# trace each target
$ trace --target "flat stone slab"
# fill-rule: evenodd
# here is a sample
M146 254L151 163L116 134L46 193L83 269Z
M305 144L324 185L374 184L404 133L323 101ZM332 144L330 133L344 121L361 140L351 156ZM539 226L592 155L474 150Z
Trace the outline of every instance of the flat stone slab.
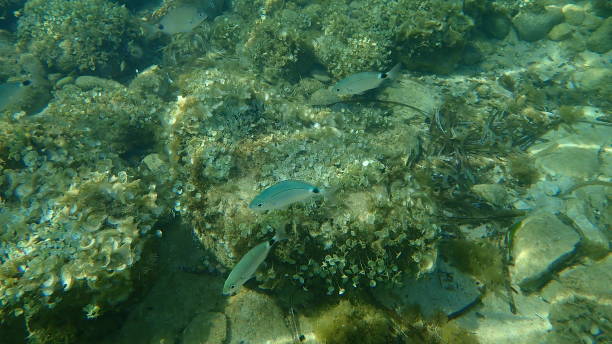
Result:
M227 321L224 314L216 312L203 312L196 315L191 321L183 333L182 344L222 344L226 341Z
M543 289L542 295L548 302L552 303L577 296L585 299L589 299L597 303L612 306L612 288L610 284L612 280L612 253L602 259L597 261L587 261L586 263L569 268L561 272L555 282Z
M521 295L513 295L517 313L512 313L507 298L498 293L488 293L481 301L482 305L455 320L459 326L476 336L480 344L504 344L527 343L546 343L546 338L553 327L548 319L550 305L536 295L527 296Z
M271 297L245 288L243 288L238 294L229 298L228 303L225 309L225 314L229 322L228 344L248 344L271 343L291 343L292 335L290 331L285 324L284 315L282 311Z
M551 279L552 273L562 268L564 263L574 254L580 239L579 234L571 227L565 224L554 215L546 212L536 212L523 220L520 226L514 233L512 243L512 252L514 263L510 270L513 283L519 285L522 290L530 292L538 289Z
M481 295L480 283L470 276L463 273L439 259L436 269L432 272L418 279L410 277L403 280L403 286L390 289L382 288L374 290L374 295L388 308L401 311L409 307L418 306L424 317L431 318L440 313L452 318L465 310L477 302Z

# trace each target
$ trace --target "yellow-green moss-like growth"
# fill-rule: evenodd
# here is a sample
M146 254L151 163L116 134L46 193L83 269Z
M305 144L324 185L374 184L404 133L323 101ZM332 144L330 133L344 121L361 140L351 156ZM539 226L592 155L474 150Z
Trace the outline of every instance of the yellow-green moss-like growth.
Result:
M319 342L329 344L350 344L354 343L373 344L391 343L394 342L393 324L382 310L377 309L370 305L362 304L355 305L347 300L342 300L337 304L323 311L322 315L318 317L314 326L314 333Z
M579 107L567 106L565 105L560 107L558 111L561 122L568 124L573 124L580 120L584 118L584 110Z
M481 282L488 287L501 287L504 281L502 254L499 248L486 241L453 240L443 243L440 248L441 254L445 256L451 264L460 270L470 275L475 277Z

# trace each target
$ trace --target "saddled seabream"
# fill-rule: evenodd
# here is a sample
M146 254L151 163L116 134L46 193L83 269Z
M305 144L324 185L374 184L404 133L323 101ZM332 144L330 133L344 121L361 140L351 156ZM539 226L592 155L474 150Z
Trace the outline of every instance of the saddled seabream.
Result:
M9 82L0 84L0 112L6 108L11 104L15 102L19 101L24 94L26 89L31 85L31 80L27 80L20 82Z
M283 208L293 203L301 201L321 193L321 190L317 187L302 181L292 180L285 180L267 188L257 195L249 205L249 208L256 211L261 211L278 209Z
M161 31L168 34L173 34L183 32L190 32L207 18L207 14L194 6L188 5L182 5L172 9L165 14L157 25L157 28Z
M237 293L242 285L253 277L258 267L263 263L274 244L279 241L287 239L287 237L283 229L279 229L271 240L264 241L251 249L243 256L230 273L224 284L223 291L223 295L233 295Z
M330 88L331 92L340 97L345 97L358 95L381 86L381 84L387 80L395 79L399 74L401 64L397 63L389 72L362 72L351 75L344 78L339 81Z

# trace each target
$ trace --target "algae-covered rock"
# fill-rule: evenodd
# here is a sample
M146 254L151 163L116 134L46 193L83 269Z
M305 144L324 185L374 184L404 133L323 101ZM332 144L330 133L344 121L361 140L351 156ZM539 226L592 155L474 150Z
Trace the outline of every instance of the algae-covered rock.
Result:
M67 2L60 0L34 0L28 1L23 11L23 15L19 20L18 33L20 40L20 44L24 46L50 68L64 72L79 71L87 71L99 74L108 73L114 74L118 73L122 61L129 62L131 58L128 53L128 43L139 40L140 33L133 22L127 9L107 0L80 0Z
M612 17L608 17L599 27L596 31L591 34L587 41L587 46L589 50L600 53L605 53L612 49L612 39L609 37L612 37Z
M449 63L442 59L444 67L437 70L449 71L458 64L462 50L474 25L474 19L463 12L461 1L448 1L430 0L418 3L410 0L391 2L382 0L368 1L359 0L348 3L344 1L330 1L324 4L317 3L307 4L289 2L282 6L277 2L236 1L232 9L243 21L239 23L236 15L215 20L213 31L220 31L212 39L215 44L226 47L236 47L235 39L231 41L220 39L227 34L228 39L240 37L244 40L244 44L239 45L254 67L271 80L280 76L294 80L298 73L301 77L318 63L326 68L334 78L341 78L361 71L383 71L392 68L392 56L397 56L407 66L432 70L436 63L427 63L428 59L443 56L446 49L453 49L458 57ZM253 14L258 12L265 14L263 19ZM237 34L237 24L245 29ZM482 11L489 10L484 5Z
M269 296L252 291L246 291L232 298L225 310L225 315L230 325L228 334L230 339L229 343L233 344L237 344L245 342L259 342L263 343L277 338L290 337L289 329L285 325L283 313L279 306L275 304L274 299Z
M510 30L512 26L510 19L505 15L501 13L490 13L485 15L483 19L483 28L486 33L493 37L498 39L502 39L506 37Z
M38 116L26 116L15 122L12 116L0 116L0 197L2 201L0 212L0 314L24 315L30 337L41 343L58 342L56 334L72 335L61 342L76 341L76 330L82 320L97 318L126 300L132 291L135 283L132 271L140 259L146 243L153 237L155 223L166 211L167 205L157 199L156 178L149 177L146 182L140 179L139 165L146 152L153 147L155 139L151 129L159 126L159 121L151 117L151 111L161 103L153 97L136 97L122 87L107 89L103 85L84 91L73 85L67 85L56 91L54 100ZM64 316L62 325L55 324L59 313ZM140 131L143 137L129 134L133 130Z
M605 330L612 319L612 294L609 287L610 275L612 268L612 255L608 255L602 259L595 261L588 259L583 260L579 265L566 269L542 291L542 298L551 306L549 319L554 328L549 339L559 342L600 341L606 342L611 339L610 333Z
M568 4L564 6L563 5L562 10L565 20L568 24L575 25L581 25L585 17L585 12L584 8L574 4Z
M537 154L536 165L542 170L552 175L561 176L572 176L580 178L587 178L593 176L599 168L599 163L596 150L579 147L563 147L552 148L548 151Z
M106 79L98 77L85 75L78 77L75 81L75 85L82 89L86 91L91 90L96 88L108 90L122 88L121 84L113 80Z
M564 40L568 38L573 34L574 28L570 25L566 23L562 23L553 27L548 34L548 38L554 41L559 41Z
M508 194L506 190L502 185L496 184L477 184L472 187L475 193L493 204L503 206L506 202L508 198Z
M563 15L560 8L554 7L549 7L540 12L525 11L521 12L514 17L512 21L518 32L520 39L531 42L544 38L549 31L557 24L563 20Z
M601 100L609 99L612 94L612 71L610 68L602 67L595 67L593 68L588 68L576 71L572 77L577 89L589 95L595 95L598 97L592 97L596 100L599 98Z
M407 278L404 282L404 286L400 288L382 288L374 291L374 295L387 307L400 313L417 306L424 317L430 319L441 313L447 316L451 317L464 311L478 301L481 295L480 282L458 270L442 260L438 261L432 272L425 274L419 278Z
M217 343L223 343L225 342L228 330L228 320L225 314L214 312L203 312L196 315L185 329L183 333L182 344L194 344ZM273 319L265 318L267 322ZM242 324L232 324L240 326ZM256 317L253 318L259 318L260 314ZM252 340L253 340L253 337L248 337Z
M184 94L169 114L168 141L171 153L170 160L182 182L175 187L179 200L175 210L191 223L198 238L223 266L230 268L249 249L267 239L275 229L282 226L289 234L289 240L274 247L267 260L273 262L274 270L266 266L255 275L265 289L280 286L305 288L329 294L342 294L351 288L374 287L381 281L397 279L405 271L418 268L417 262L425 252L435 251L436 230L431 221L430 199L412 200L411 188L418 188L415 181L406 182L402 176L411 171L404 166L419 157L420 145L415 128L399 119L381 116L379 109L367 109L361 116L331 114L328 109L311 107L302 103L285 103L276 89L236 72L230 74L214 69L184 75ZM255 213L246 206L262 189L284 179L300 179L324 188L335 188L335 202L325 197L264 214ZM357 132L355 126L372 129ZM405 256L389 253L401 250ZM407 209L404 204L415 203Z
M365 344L390 343L394 341L394 334L392 330L393 324L383 311L366 304L353 304L347 300L341 300L338 304L330 307L314 320L314 333L318 341L331 344L338 344L361 343Z

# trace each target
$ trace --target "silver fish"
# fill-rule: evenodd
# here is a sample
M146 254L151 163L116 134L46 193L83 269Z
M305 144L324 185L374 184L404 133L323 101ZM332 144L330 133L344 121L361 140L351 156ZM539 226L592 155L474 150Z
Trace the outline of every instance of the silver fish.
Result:
M272 239L261 243L251 249L243 256L230 273L223 286L223 295L235 295L239 290L243 284L253 277L257 269L266 258L270 251L273 245L279 241L287 239L285 232L281 228Z
M24 90L31 84L31 80L27 80L22 82L11 82L0 84L0 111L4 110L4 108L15 102L19 100L23 95Z
M196 7L188 5L184 5L171 9L168 13L164 15L157 26L158 29L163 32L170 35L181 32L189 32L191 31L207 18L207 14L201 11Z
M305 182L294 180L287 180L278 183L265 189L258 195L257 195L249 205L249 208L256 211L261 211L279 209L296 202L304 200L314 195L322 193L320 189L312 185Z
M388 72L362 72L351 75L339 81L330 88L333 93L340 97L344 97L362 94L367 91L378 87L386 80L392 80L398 76L401 65L399 62Z

